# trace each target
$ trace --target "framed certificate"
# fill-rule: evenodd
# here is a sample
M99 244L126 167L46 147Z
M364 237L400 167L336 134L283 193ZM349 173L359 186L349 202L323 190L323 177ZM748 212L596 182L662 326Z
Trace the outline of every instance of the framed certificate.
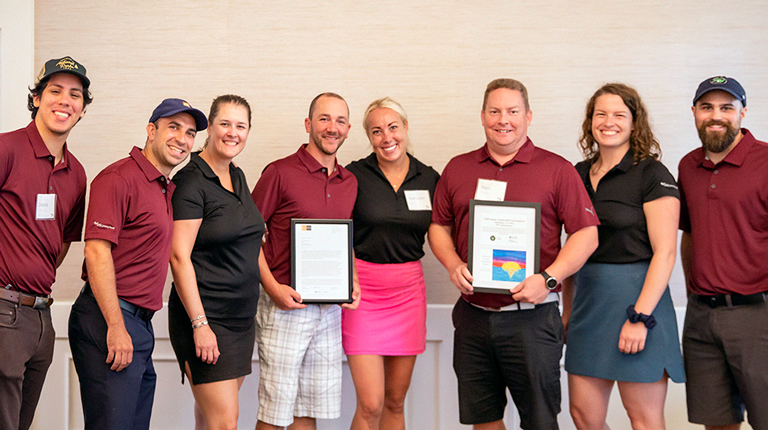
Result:
M330 304L351 303L353 286L353 243L352 220L306 219L291 219L291 285L301 296L303 303Z
M492 293L511 294L510 290L526 278L539 272L540 223L541 217L541 203L470 200L469 215L468 259L467 266L473 276L474 291Z

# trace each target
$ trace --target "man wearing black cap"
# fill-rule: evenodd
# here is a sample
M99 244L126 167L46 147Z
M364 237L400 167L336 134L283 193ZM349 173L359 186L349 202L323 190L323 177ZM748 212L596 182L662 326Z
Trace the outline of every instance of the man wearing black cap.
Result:
M167 275L173 224L171 204L171 196L174 186L168 178L173 168L186 159L193 145L197 131L207 128L206 116L185 101L178 99L165 99L154 111L146 128L148 136L144 149L134 147L129 156L105 168L92 182L85 234L84 287L73 306L69 323L69 340L79 381L86 429L149 429L156 377L151 356L155 344L151 318L162 306L162 293Z
M70 131L85 113L86 107L92 100L85 68L70 57L46 61L28 97L28 107L31 112L32 120L27 127L0 135L0 429L26 429L30 427L48 368L52 360L55 334L52 326L49 306L54 301L49 297L57 266L63 261L72 241L80 241L85 203L86 176L83 167L67 148L66 141Z
M686 389L689 421L705 425L709 429L739 429L746 408L750 425L755 429L768 429L768 371L764 368L768 358L768 310L765 299L768 288L768 144L756 140L748 130L740 127L746 113L746 95L741 85L731 77L718 76L703 81L695 93L692 110L702 145L685 156L679 164L679 182L681 197L680 227L683 231L681 243L681 258L689 294L683 337L683 347L687 380Z

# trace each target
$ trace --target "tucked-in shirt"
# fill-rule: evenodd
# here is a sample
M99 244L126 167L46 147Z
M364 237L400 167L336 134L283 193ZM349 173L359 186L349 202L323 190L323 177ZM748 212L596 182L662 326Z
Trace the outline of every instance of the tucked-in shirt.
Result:
M728 155L716 165L707 159L702 148L695 149L684 157L679 164L679 183L681 194L681 210L680 229L691 234L692 244L692 261L687 286L691 292L701 295L713 295L734 293L749 294L768 291L768 144L756 140L747 129L742 129L743 137Z
M544 270L554 262L561 248L561 231L564 225L566 233L570 234L587 227L600 224L582 182L573 165L560 156L536 147L529 138L510 162L500 165L490 156L486 146L474 151L454 157L446 166L439 181L435 192L432 221L438 225L452 226L452 237L458 256L466 263L468 256L469 201L474 198L479 178L507 182L504 201L535 202L541 203L540 244L540 270ZM492 307L506 306L515 302L511 295L475 292L471 295L462 295L466 300L477 305Z
M252 193L253 198L267 225L266 241L263 245L263 250L266 261L274 277L280 284L291 285L291 237L290 226L292 218L315 219L351 219L357 193L357 182L356 177L337 163L331 175L307 150L305 144L300 147L297 152L285 158L270 163L264 170Z
M190 162L174 176L173 181L176 186L172 197L174 220L202 220L191 254L191 259L195 272L199 294L207 316L217 318L242 318L253 317L256 313L259 290L259 272L258 261L262 237L264 233L264 221L253 200L244 174L241 169L230 163L229 168L233 191L231 192L222 186L218 177L198 153L192 153Z
M619 264L631 263L650 260L653 254L647 226L643 204L666 196L679 197L678 187L673 177L662 163L652 158L646 158L634 164L633 151L628 150L621 162L610 170L600 179L597 191L593 189L589 172L593 164L590 160L577 163L576 169L581 177L597 213L600 223L598 227L599 246L589 259L590 262Z
M431 203L439 175L434 169L425 165L409 154L410 163L408 173L396 192L380 168L375 154L371 154L367 157L349 164L346 168L354 174L358 182L357 197L353 213L354 233L354 246L356 258L373 263L382 264L404 263L419 260L424 256L423 247L426 233L431 221L431 210L410 209L406 197L406 191L418 191L427 193Z
M138 147L134 147L129 156L108 166L98 174L91 184L88 212L86 220L85 240L102 239L112 243L112 254L116 279L116 290L119 297L137 306L156 311L162 309L162 294L167 276L172 235L173 221L171 201L174 184L170 182L147 160ZM83 280L88 280L87 269L84 263Z
M55 160L42 139L33 120L27 127L11 132L0 134L0 276L1 288L10 283L13 289L32 294L47 295L51 293L51 286L55 280L56 262L64 243L80 241L85 210L86 176L84 168L68 150L65 143L60 163L54 165ZM55 194L54 219L37 219L38 195Z

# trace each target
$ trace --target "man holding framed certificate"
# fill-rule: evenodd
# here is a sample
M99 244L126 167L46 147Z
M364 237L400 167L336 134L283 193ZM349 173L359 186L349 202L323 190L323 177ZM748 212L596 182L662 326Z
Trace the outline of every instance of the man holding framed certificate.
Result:
M256 318L258 328L257 339L260 367L258 429L278 429L292 424L296 429L315 429L315 419L332 419L340 416L341 400L341 310L334 303L352 301L341 305L347 309L355 309L359 302L359 286L354 280L351 296L348 291L353 269L351 258L346 258L352 243L338 238L351 236L351 225L331 220L350 220L357 195L357 179L337 162L335 154L347 137L350 127L348 106L342 97L333 93L322 93L311 102L305 127L309 135L309 143L301 146L295 154L271 163L264 170L252 193L253 198L267 225L266 239L259 259L261 282L265 294L260 295ZM302 294L312 295L314 304L304 304ZM334 278L337 286L329 285ZM348 297L337 297L342 292Z
M479 149L453 158L445 167L435 193L429 239L433 252L448 271L451 280L462 294L454 309L454 368L459 381L460 422L474 425L474 429L504 429L503 416L508 388L520 414L523 429L555 429L560 408L559 362L562 352L564 332L557 304L560 281L576 272L598 246L597 217L577 172L567 160L533 145L526 132L532 117L525 86L513 79L496 79L489 84L485 92L481 117L487 143ZM467 267L471 230L476 250L487 254L473 259L474 276ZM535 263L530 254L538 251L540 272L531 272L530 265ZM560 237L563 226L569 237L562 247ZM539 223L540 237L529 234ZM509 290L493 284L509 282ZM527 205L509 205L500 202L519 202ZM473 281L485 292L474 291ZM470 217L476 221L470 230ZM540 247L529 246L537 241Z

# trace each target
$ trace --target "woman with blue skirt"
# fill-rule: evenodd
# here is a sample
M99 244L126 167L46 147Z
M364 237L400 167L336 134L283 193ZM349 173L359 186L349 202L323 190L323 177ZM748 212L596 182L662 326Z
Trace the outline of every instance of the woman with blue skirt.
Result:
M660 149L651 129L647 112L637 92L624 84L605 84L588 101L580 144L585 160L576 165L600 219L598 248L579 272L564 285L564 323L567 327L566 368L568 376L571 415L578 429L607 429L606 418L610 395L615 381L633 428L664 429L664 408L668 377L675 382L684 382L684 372L675 314L668 286L675 259L680 206L678 189L673 177L659 159Z

